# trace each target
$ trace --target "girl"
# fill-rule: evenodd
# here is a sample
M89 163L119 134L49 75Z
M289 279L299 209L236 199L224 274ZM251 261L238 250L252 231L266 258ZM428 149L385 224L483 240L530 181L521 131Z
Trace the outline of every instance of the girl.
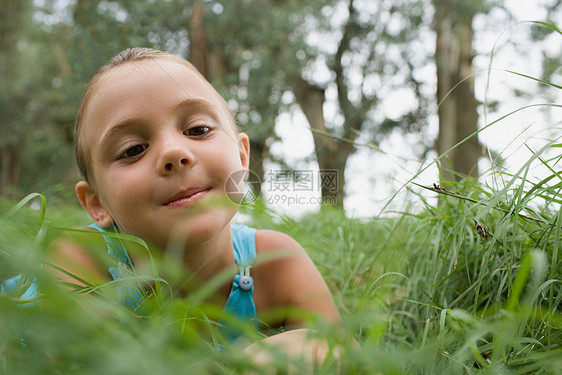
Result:
M276 231L255 229L231 223L238 209L235 203L243 188L243 182L234 185L230 176L248 169L250 152L248 135L238 131L231 113L225 101L193 66L185 60L163 52L145 48L130 48L114 57L95 74L87 87L79 112L76 130L76 159L84 179L76 184L76 193L80 203L94 222L94 229L105 232L116 231L137 236L159 249L170 249L172 244L181 244L181 260L188 269L205 282L236 263L241 271L218 289L216 302L225 307L226 312L250 322L265 321L269 326L302 327L303 322L288 311L298 310L313 313L330 322L336 321L339 316L329 290L315 266L300 245L287 235ZM57 266L85 280L109 278L108 273L89 253L75 246L59 246L52 259ZM131 259L125 248L110 244L109 248L121 266L109 270L113 279L121 277L120 269L128 269L133 263L143 263L141 258ZM269 338L268 342L279 343L287 349L301 345L305 336L299 330ZM277 310L287 312L273 321L267 321L267 311ZM254 262L282 249L286 255L262 262ZM75 280L61 273L61 278L76 284ZM129 302L138 298L131 294Z

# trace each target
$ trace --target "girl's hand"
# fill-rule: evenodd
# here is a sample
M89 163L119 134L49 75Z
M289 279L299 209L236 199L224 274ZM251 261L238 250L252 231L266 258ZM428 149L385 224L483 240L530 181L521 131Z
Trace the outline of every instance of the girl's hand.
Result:
M296 329L265 338L259 342L250 345L244 349L244 354L249 355L253 364L258 367L260 374L276 374L276 369L280 366L275 366L276 360L276 354L285 361L286 367L282 373L291 374L300 374L313 373L314 369L319 367L326 359L330 350L328 343L322 339L314 337L314 331L307 329ZM341 354L341 350L337 350L332 354L338 358Z

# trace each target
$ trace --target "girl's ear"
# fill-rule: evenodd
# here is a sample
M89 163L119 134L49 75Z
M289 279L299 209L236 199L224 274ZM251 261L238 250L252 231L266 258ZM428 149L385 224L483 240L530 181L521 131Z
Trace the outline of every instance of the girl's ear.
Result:
M249 138L247 134L245 133L239 133L238 136L238 142L239 148L240 158L242 165L245 169L249 169L249 159L250 153Z
M90 185L87 181L81 181L76 184L75 189L76 194L81 205L87 212L90 217L100 226L105 228L110 226L115 222L101 201L100 197Z

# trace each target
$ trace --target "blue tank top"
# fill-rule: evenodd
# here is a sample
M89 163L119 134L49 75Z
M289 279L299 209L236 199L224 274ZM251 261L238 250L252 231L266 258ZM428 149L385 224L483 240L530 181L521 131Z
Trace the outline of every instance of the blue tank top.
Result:
M253 298L254 285L250 270L256 259L255 233L256 229L245 225L231 224L232 239L235 262L239 268L239 273L234 277L230 294L227 300L222 317L218 323L218 331L221 337L229 341L241 335L244 330L244 325L250 325L257 330L258 326L256 310ZM108 247L108 254L116 261L116 265L107 269L113 279L125 281L127 277L134 275L132 261L121 239L110 235L103 235ZM143 297L135 282L130 284L123 282L117 286L120 302L133 311L141 310ZM18 275L1 283L1 293L9 292L14 289L22 276ZM20 298L25 299L33 299L39 297L39 288L35 280ZM89 226L101 232L116 233L116 227L103 228L95 224Z
M258 327L256 310L253 298L254 285L250 270L256 259L255 229L245 225L231 224L231 233L235 262L239 268L239 273L235 275L222 317L218 323L218 332L224 339L231 341L242 334L244 325L251 324L257 331ZM121 239L111 236L103 236L108 245L108 254L117 261L117 266L107 269L115 281L131 275L133 266L131 259ZM135 285L121 285L117 286L120 293L120 302L133 311L137 311L142 308L142 295ZM103 232L116 232L116 227L103 228L95 224L89 226Z

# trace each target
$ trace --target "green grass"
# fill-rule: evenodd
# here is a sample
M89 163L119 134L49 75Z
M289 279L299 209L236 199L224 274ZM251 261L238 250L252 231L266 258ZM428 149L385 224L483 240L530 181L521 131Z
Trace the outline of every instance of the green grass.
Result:
M297 220L276 215L258 204L251 209L252 225L280 230L291 235L305 247L325 277L342 313L344 330L361 342L362 350L347 350L339 361L329 359L319 373L332 373L338 369L344 373L425 374L495 374L562 373L562 286L560 189L562 178L552 167L552 175L534 184L526 179L528 164L514 176L501 176L506 181L500 190L468 182L447 185L441 189L430 188L441 197L438 205L426 205L424 209L371 220L348 219L341 212L326 210ZM214 348L212 321L220 310L195 299L171 299L162 289L154 296L146 314L138 316L123 308L111 298L112 285L92 286L98 297L86 298L64 290L41 265L45 247L60 228L84 224L88 220L77 207L29 209L29 205L1 202L2 218L0 228L0 272L3 280L19 272L27 276L16 292L0 295L0 372L8 374L84 374L237 373L252 367L236 348L227 347L222 353ZM35 276L41 282L41 304L22 307L18 297ZM349 348L349 339L329 327L316 326L320 333L332 344ZM560 149L558 144L552 144L532 156L536 160ZM486 227L491 236L480 237L475 222ZM160 259L155 259L156 271L172 266ZM555 166L557 157L542 162Z

